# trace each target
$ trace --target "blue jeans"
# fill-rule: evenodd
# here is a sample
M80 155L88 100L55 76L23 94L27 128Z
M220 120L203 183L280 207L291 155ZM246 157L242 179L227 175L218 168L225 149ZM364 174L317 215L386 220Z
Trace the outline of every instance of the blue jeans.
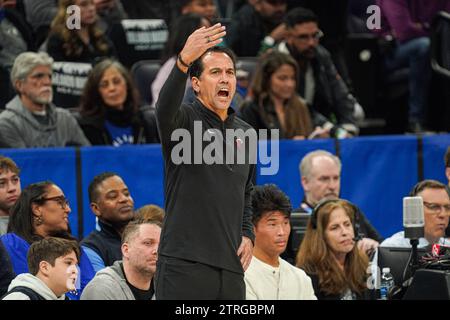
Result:
M386 58L386 66L388 71L391 70L405 67L409 67L409 122L423 122L425 115L426 106L428 97L429 85L431 80L430 47L430 39L426 37L420 37L397 45L392 54Z

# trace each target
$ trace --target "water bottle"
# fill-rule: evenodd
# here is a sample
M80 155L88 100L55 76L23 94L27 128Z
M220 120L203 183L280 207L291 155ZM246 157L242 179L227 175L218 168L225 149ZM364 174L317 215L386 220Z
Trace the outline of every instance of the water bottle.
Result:
M382 273L380 285L380 299L383 300L387 300L388 298L388 294L390 290L394 285L394 280L393 276L390 272L390 268L386 267L382 269Z

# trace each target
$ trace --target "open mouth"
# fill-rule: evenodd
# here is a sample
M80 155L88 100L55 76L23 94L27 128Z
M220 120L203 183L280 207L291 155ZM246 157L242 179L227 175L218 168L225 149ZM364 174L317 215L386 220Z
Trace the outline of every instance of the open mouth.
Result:
M229 97L229 90L227 89L220 89L217 94L220 97L225 97L225 98Z

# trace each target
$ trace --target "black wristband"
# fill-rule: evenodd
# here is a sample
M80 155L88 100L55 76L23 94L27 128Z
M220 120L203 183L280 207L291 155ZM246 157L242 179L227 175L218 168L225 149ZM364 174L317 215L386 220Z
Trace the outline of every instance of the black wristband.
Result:
M187 64L182 60L181 55L182 54L178 54L178 59L180 63L184 66L188 68L193 64L191 63L192 64Z

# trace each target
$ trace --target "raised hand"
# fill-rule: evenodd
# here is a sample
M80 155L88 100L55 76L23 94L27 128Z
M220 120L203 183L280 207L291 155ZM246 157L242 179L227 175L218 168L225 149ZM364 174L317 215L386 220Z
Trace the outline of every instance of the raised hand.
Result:
M204 26L194 31L188 38L182 50L179 55L181 59L185 64L190 65L197 59L201 56L210 48L222 42L223 40L222 38L226 35L225 26L223 26L219 23L207 28ZM178 60L177 63L178 67L184 72L187 72L188 68L184 65Z

